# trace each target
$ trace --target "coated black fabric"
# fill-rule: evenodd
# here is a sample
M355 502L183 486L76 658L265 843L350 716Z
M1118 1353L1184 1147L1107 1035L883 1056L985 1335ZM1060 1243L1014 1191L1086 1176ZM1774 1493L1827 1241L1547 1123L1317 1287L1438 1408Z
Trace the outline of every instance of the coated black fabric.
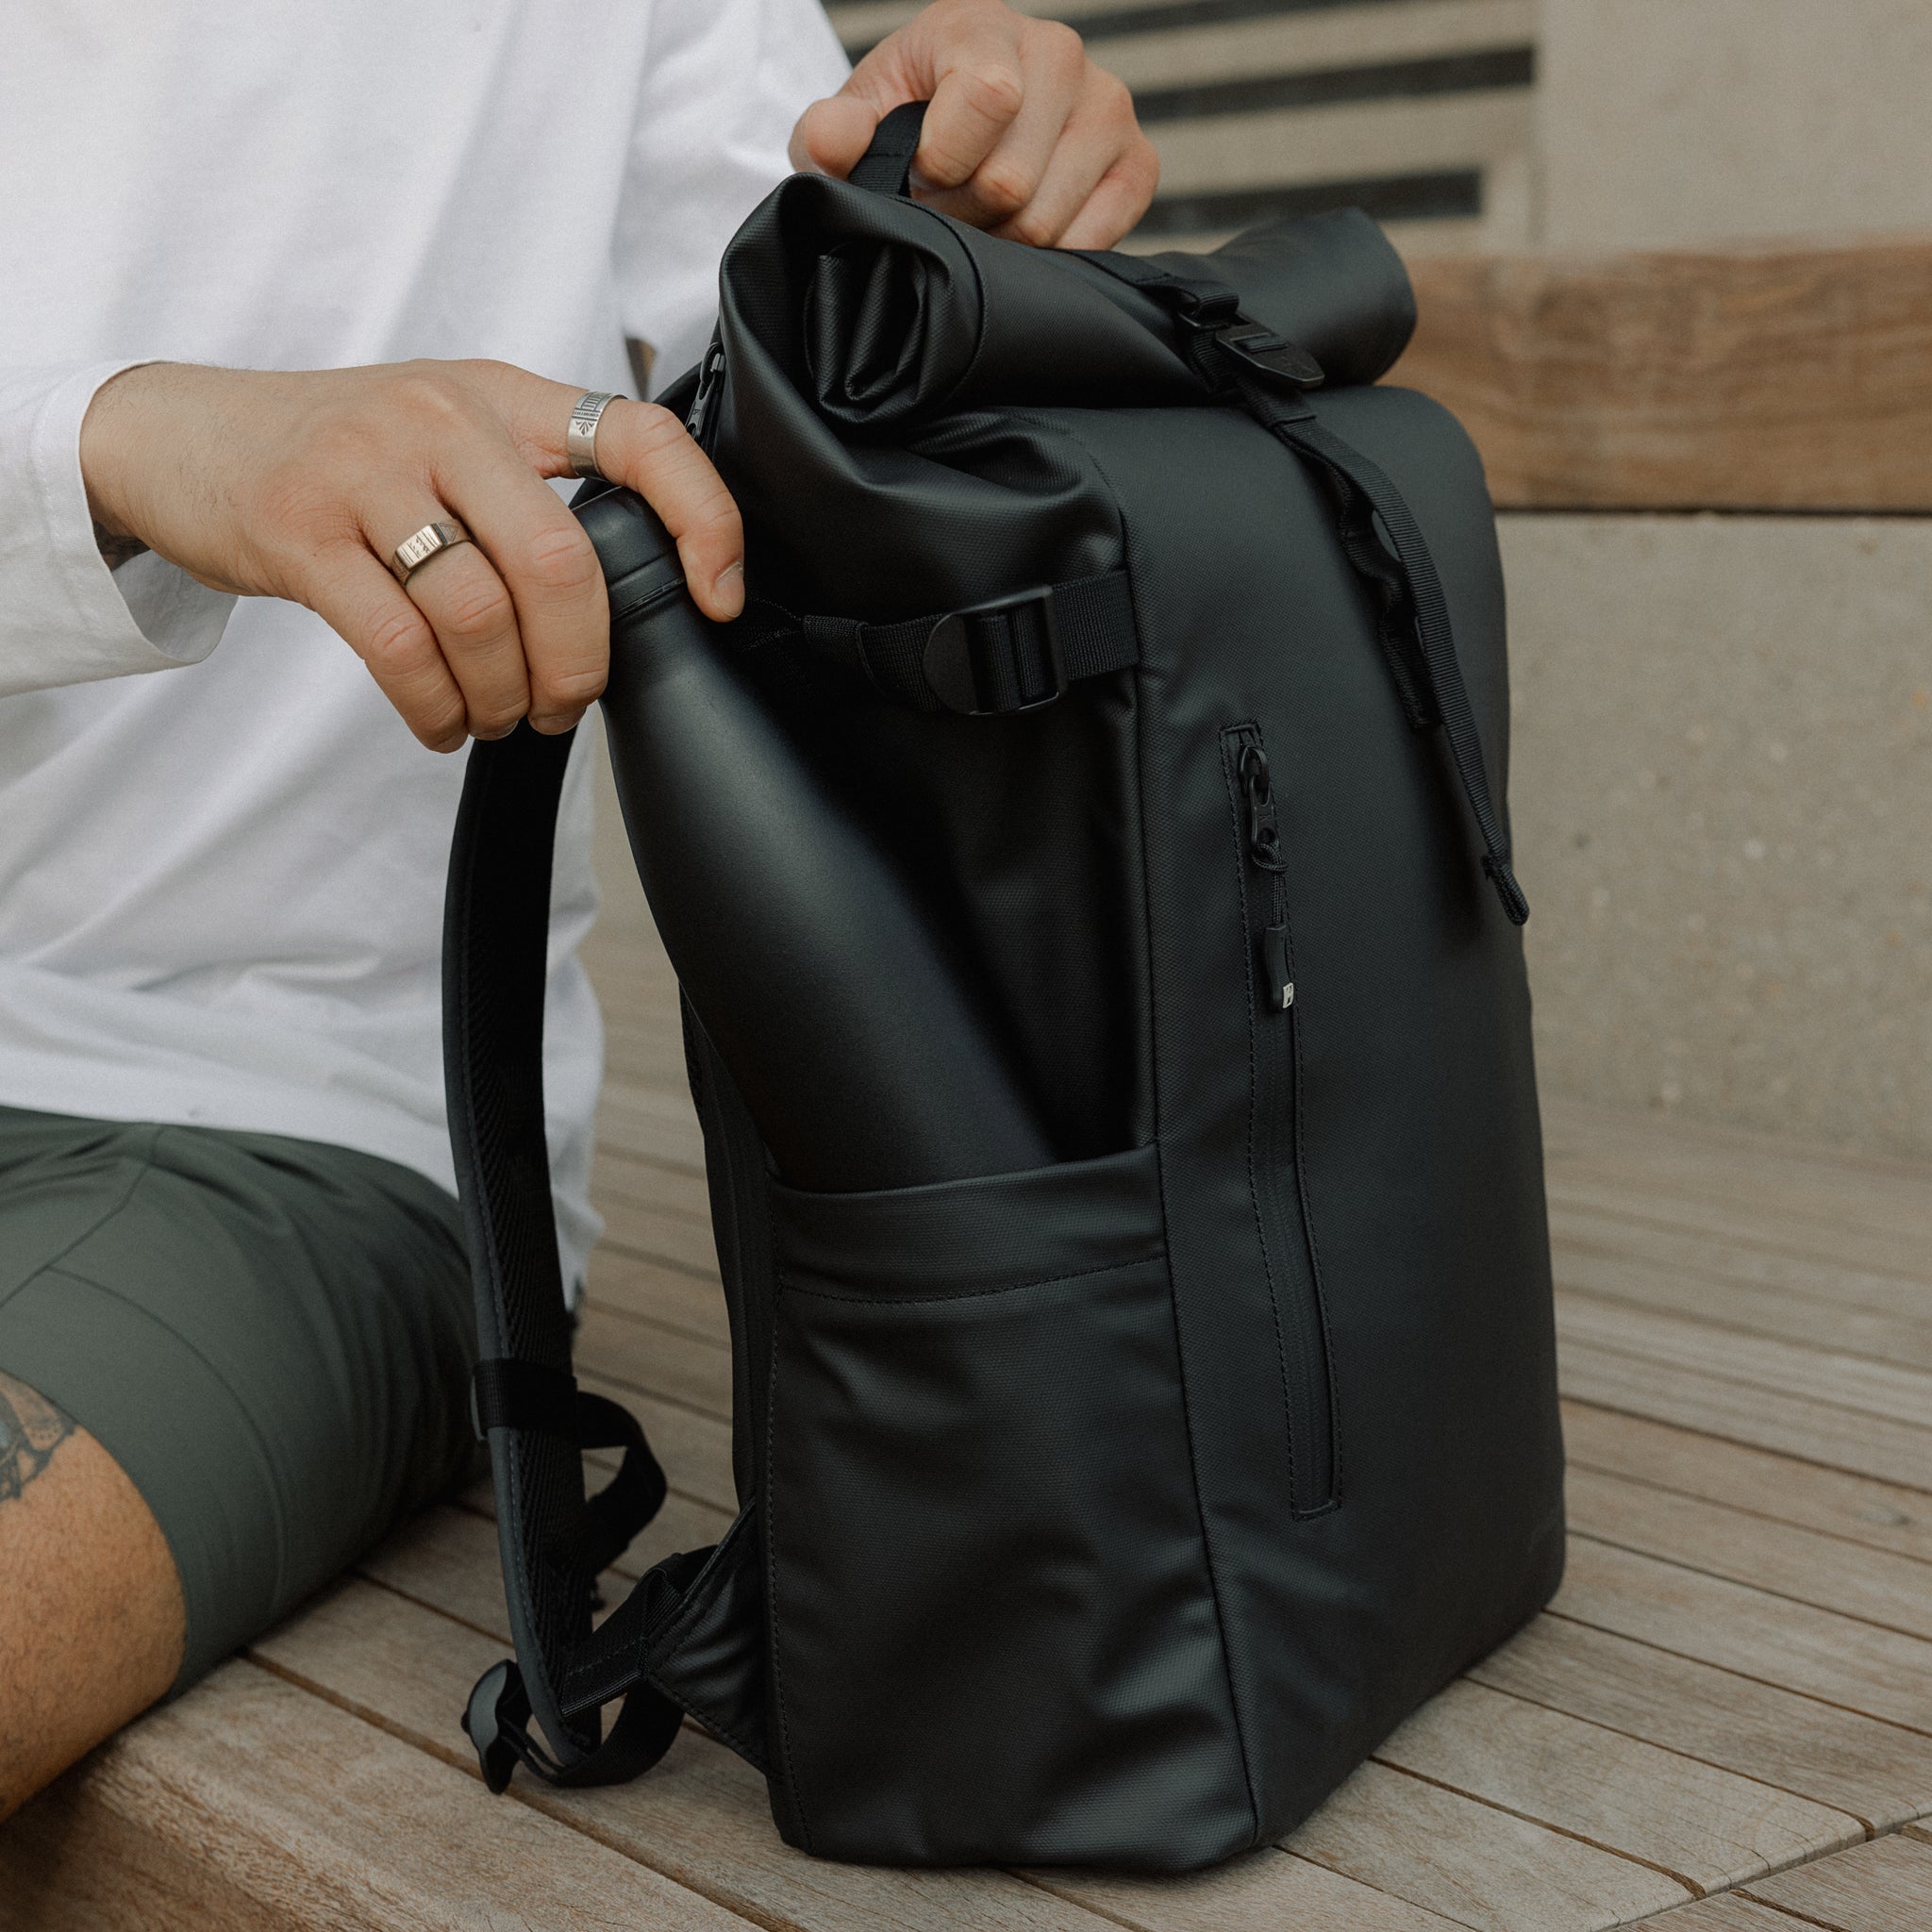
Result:
M1414 307L1398 260L1370 223L1348 213L1256 229L1210 257L1086 258L993 242L903 197L916 119L906 116L856 186L798 176L767 199L726 251L715 344L680 394L745 515L755 614L722 631L695 619L660 528L625 494L594 487L578 501L612 591L609 740L635 857L678 975L732 1336L738 1521L719 1547L662 1562L593 1637L563 1582L532 1580L542 1553L587 1547L548 1501L504 1542L511 1592L562 1607L516 1625L531 1707L559 1763L520 1747L515 1686L489 1691L474 1728L548 1775L617 1775L588 1727L600 1704L687 1708L764 1771L783 1836L836 1859L1193 1868L1290 1832L1415 1706L1546 1602L1561 1572L1561 1463L1540 1135L1507 812L1507 701L1501 571L1479 462L1454 421L1420 395L1374 386L1407 341ZM479 1144L464 1181L513 1196L472 1214L480 1269L515 1299L548 1293L518 1187L541 1170L541 1113L521 1088L499 1150L463 1110L490 1094L452 1076L452 1121ZM501 938L473 884L450 944L473 962ZM465 1019L452 1055L528 1057ZM524 1483L532 1431L508 1430L498 1485ZM558 1366L550 1329L501 1351Z

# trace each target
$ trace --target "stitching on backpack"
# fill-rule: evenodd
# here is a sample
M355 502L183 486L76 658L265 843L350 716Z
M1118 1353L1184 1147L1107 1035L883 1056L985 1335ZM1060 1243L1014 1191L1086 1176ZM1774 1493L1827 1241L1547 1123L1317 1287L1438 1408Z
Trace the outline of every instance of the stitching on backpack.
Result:
M1124 1261L1105 1263L1061 1274L986 1288L926 1295L884 1295L810 1287L779 1272L775 1274L779 1287L787 1291L852 1305L891 1307L938 1304L1024 1292L1031 1289L1052 1287L1103 1274L1124 1272L1164 1259L1164 1238L1162 1251Z

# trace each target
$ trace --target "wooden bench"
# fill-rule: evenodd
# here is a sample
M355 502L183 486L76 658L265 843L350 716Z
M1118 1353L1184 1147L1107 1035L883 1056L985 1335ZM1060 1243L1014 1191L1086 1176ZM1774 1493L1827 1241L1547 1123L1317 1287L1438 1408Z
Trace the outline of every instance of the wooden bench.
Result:
M1932 1925L1932 1173L1553 1102L1547 1126L1570 1452L1571 1568L1554 1609L1415 1717L1287 1844L1190 1881L1154 1882L1062 1872L923 1874L824 1865L781 1846L758 1776L694 1728L641 1783L572 1795L520 1778L508 1799L487 1797L456 1721L471 1682L507 1644L487 1488L407 1525L353 1575L180 1702L135 1724L0 1831L0 1927L6 1932L190 1928L643 1927L801 1932L1099 1932L1124 1924L1150 1932L1438 1932L1449 1924L1564 1932L1671 1914L1673 1932L1902 1932ZM675 1485L667 1509L621 1568L715 1539L731 1511L728 1355L669 973L633 906L618 905L591 948L610 1015L611 1072L595 1186L610 1229L593 1266L580 1357L586 1378L641 1413Z

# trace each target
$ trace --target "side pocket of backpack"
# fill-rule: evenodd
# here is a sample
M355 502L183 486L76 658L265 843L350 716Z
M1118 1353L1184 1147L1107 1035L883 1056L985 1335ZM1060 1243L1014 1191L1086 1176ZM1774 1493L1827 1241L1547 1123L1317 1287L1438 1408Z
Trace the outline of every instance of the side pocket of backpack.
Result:
M1259 724L1245 721L1222 732L1221 748L1241 877L1241 941L1245 945L1251 1081L1247 1158L1258 1239L1273 1305L1289 1427L1293 1514L1307 1517L1334 1506L1338 1499L1339 1458L1329 1346L1305 1174L1303 1108L1291 922L1272 771Z
M1034 1172L885 1192L825 1196L773 1188L779 1279L773 1344L767 1491L774 1754L790 1792L786 1834L820 1856L894 1863L1081 1862L1185 1870L1240 1848L1253 1828L1202 1539L1180 1383L1155 1148Z

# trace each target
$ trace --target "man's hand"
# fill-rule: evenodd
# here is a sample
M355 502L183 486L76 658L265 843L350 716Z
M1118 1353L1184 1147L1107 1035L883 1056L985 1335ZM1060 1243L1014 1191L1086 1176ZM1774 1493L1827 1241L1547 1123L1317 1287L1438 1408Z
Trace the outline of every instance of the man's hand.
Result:
M420 363L283 375L158 363L126 371L97 392L83 425L79 453L92 516L108 537L136 539L213 589L289 599L314 609L356 650L415 735L434 750L455 750L470 736L501 737L526 714L539 731L567 730L604 689L608 658L608 608L596 555L573 515L543 479L570 475L563 438L580 390L488 360ZM717 473L676 418L658 406L620 400L608 405L595 434L598 468L650 500L675 536L694 599L709 617L727 620L742 609L742 530L738 511ZM475 541L434 556L401 587L387 566L394 548L428 523L456 518Z
M919 200L999 236L1043 247L1108 248L1137 224L1153 196L1159 172L1154 149L1138 126L1126 86L1088 59L1077 33L1063 25L1016 14L1000 0L939 0L864 57L840 93L813 105L799 120L790 145L793 166L844 177L865 152L884 114L908 101L930 101L912 171Z

